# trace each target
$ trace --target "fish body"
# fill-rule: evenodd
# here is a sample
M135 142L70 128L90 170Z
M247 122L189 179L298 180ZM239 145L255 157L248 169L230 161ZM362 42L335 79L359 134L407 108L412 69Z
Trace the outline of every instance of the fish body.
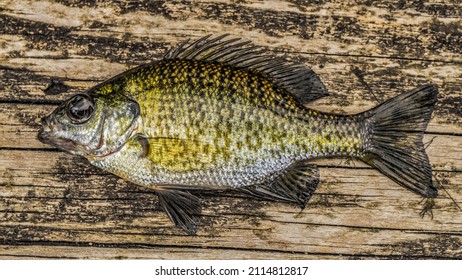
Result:
M361 156L361 120L355 117L330 115L307 109L301 106L291 99L289 93L277 87L263 76L244 69L234 70L229 66L218 63L200 63L192 61L174 59L161 62L141 68L137 71L122 78L123 90L140 105L141 113L137 121L138 125L137 132L148 139L150 149L145 161L139 161L137 155L142 152L142 146L134 142L120 153L107 157L89 157L92 163L101 167L111 161L111 171L129 179L140 170L151 170L150 176L146 176L143 185L163 185L168 184L214 188L237 188L258 183L266 180L297 161L326 156ZM128 151L134 152L133 164L126 165L123 160L130 156ZM95 91L112 92L110 84ZM138 80L149 81L140 88Z
M304 103L326 96L327 92L316 74L308 68L261 55L261 50L234 39L224 40L224 36L214 38L205 37L188 45L183 44L169 52L162 60L127 71L81 94L70 98L45 119L39 138L69 152L86 157L90 163L132 182L156 190L162 206L174 223L190 233L195 233L200 205L198 199L188 191L199 189L237 189L261 198L294 203L304 207L319 183L319 174L316 166L308 164L310 159L324 157L353 157L363 160L402 185L426 197L435 197L437 192L431 181L431 170L422 143L422 136L432 112L437 95L435 86L426 86L403 94L365 113L353 115L336 115L305 108Z

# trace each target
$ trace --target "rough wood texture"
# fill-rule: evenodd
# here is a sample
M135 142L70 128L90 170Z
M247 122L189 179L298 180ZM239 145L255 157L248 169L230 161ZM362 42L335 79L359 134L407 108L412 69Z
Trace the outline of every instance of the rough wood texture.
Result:
M4 1L0 2L0 258L129 258L282 259L407 258L462 258L462 177L462 55L462 5L459 0L403 1L306 1L302 0L278 1ZM360 112L415 86L426 83L438 83L441 95L425 139L432 141L427 150L441 188L432 219L419 217L421 198L397 185L376 171L358 162L349 165L339 160L318 160L321 167L321 185L304 212L290 205L254 200L236 192L200 193L204 203L202 225L197 236L188 236L173 226L158 206L156 196L149 191L92 167L85 161L42 144L36 139L37 121L62 100L126 69L159 58L170 47L187 38L197 38L209 33L218 34L228 33L251 40L258 45L266 46L275 53L310 65L326 84L331 96L308 106L336 112Z

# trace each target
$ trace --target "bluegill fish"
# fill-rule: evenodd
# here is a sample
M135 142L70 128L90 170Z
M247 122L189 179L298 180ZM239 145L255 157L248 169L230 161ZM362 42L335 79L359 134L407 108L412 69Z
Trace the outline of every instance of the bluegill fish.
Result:
M432 170L422 142L423 134L431 117L437 97L437 88L433 85L422 86L397 96L366 112L353 115L336 115L305 108L304 104L328 95L324 85L316 74L307 67L265 55L263 49L237 39L229 39L224 35L215 37L207 36L191 43L184 43L168 52L163 59L125 72L67 100L42 121L43 126L39 133L40 140L73 154L85 157L92 164L136 184L154 189L158 195L160 204L174 223L192 235L196 232L201 208L199 200L190 191L236 189L260 198L297 204L303 208L314 192L319 182L318 167L309 163L310 159L330 157L354 157L372 166L402 186L426 198L437 197L437 190L432 182Z

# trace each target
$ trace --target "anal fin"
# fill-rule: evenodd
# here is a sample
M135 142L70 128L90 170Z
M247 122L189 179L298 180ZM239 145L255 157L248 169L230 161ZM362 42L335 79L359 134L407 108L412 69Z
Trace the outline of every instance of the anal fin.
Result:
M165 189L167 190L155 190L158 195L160 204L163 209L167 214L170 219L176 226L181 228L189 234L193 235L196 233L199 222L199 216L201 212L201 207L199 199L195 196L185 191L171 190Z
M261 184L244 187L241 190L245 193L264 199L298 204L302 208L304 208L316 189L319 182L319 169L314 165L308 164L304 162L297 162L285 170L278 176L273 181Z

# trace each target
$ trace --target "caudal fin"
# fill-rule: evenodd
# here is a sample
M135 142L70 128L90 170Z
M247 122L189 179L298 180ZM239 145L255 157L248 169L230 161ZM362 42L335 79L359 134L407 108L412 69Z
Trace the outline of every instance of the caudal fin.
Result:
M437 196L437 190L432 182L432 170L422 141L424 133L432 114L438 93L436 85L426 85L407 92L393 98L373 109L364 113L365 121L368 132L365 141L365 155L362 160L380 171L401 185L427 198L433 198Z

